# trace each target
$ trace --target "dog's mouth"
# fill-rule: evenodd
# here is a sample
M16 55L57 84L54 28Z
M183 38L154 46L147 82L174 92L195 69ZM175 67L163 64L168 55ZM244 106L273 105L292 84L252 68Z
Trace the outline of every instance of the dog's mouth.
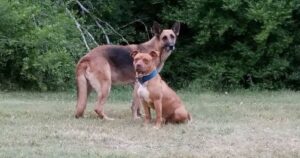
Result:
M142 74L146 71L141 67L137 66L136 68L135 66L135 70L138 74Z
M175 46L173 45L168 45L170 46L166 46L165 49L167 52L171 52L175 50Z

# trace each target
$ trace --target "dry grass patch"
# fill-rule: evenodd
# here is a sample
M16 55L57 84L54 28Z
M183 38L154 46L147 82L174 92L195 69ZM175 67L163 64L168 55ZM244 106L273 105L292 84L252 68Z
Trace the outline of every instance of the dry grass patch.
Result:
M193 117L193 122L189 124L175 125L168 125L159 130L155 130L151 127L142 127L142 120L131 121L130 102L131 93L126 90L118 90L113 92L109 101L106 106L106 110L110 117L114 117L115 121L105 121L98 119L93 110L93 102L96 97L91 97L84 119L75 119L73 115L75 107L75 97L72 93L4 92L0 92L0 157L277 157L300 157L300 93L287 91L273 92L238 92L226 94L214 93L209 92L196 94L185 91L179 93Z

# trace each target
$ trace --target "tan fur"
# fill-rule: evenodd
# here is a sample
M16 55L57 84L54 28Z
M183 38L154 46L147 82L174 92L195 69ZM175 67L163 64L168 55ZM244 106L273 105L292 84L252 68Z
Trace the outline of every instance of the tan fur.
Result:
M161 70L165 62L171 53L172 50L166 48L166 45L175 45L176 41L176 37L178 36L180 27L179 23L175 23L172 29L166 30L161 30L158 24L154 24L153 28L155 36L147 42L137 45L136 44L124 46L112 45L104 45L96 47L79 60L76 69L77 95L77 102L75 116L77 118L83 116L85 108L86 108L87 98L91 90L94 89L97 93L97 100L95 108L95 112L102 118L107 119L111 119L104 113L104 105L109 95L112 84L135 84L135 74L133 66L131 65L132 69L120 70L120 67L111 61L107 54L111 54L107 51L114 49L126 50L128 53L134 50L141 50L146 53L150 53L150 50L154 50L158 51L162 54L160 59L157 63L158 69ZM139 107L139 102L137 98L136 90L135 88L133 95L133 100L132 107L133 117L137 118ZM162 40L163 37L167 37L167 40ZM122 58L117 56L114 58ZM121 59L115 59L118 60L123 60Z
M142 84L140 82L137 92L144 109L145 115L144 124L150 123L151 117L150 108L154 109L156 112L156 120L155 127L160 129L162 122L181 123L191 119L190 115L185 108L177 94L162 80L159 74L157 76ZM138 54L133 54L134 58L134 66L138 77L141 77L151 73L156 67L155 63L156 57L150 54L140 53L136 53ZM158 54L160 52L155 52Z

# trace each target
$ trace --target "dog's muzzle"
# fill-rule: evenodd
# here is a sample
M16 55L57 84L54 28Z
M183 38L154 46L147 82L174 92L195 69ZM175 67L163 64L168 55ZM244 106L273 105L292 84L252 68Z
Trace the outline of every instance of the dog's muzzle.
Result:
M169 50L173 51L174 49L175 51L175 47L176 46L173 45L169 46Z
M135 66L135 70L138 72L143 72L144 69L143 69L142 65L138 64Z
M166 50L169 51L174 51L175 49L175 45L168 45L167 47L166 45Z

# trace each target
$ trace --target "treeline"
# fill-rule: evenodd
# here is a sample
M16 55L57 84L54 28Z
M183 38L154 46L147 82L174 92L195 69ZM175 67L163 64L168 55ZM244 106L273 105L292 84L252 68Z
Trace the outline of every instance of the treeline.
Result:
M272 89L279 89L286 88L300 90L300 0L252 0L248 1L238 0L141 0L101 0L97 1L89 0L73 0L68 1L54 0L33 1L9 0L0 0L0 89L66 90L75 87L74 80L74 72L76 63L88 50L102 44L110 43L115 44L138 43L148 40L151 35L150 28L154 20L160 22L164 27L168 27L176 21L180 21L182 25L176 49L164 67L162 75L174 88L189 87L195 89L206 88L216 90L225 90L239 88Z

